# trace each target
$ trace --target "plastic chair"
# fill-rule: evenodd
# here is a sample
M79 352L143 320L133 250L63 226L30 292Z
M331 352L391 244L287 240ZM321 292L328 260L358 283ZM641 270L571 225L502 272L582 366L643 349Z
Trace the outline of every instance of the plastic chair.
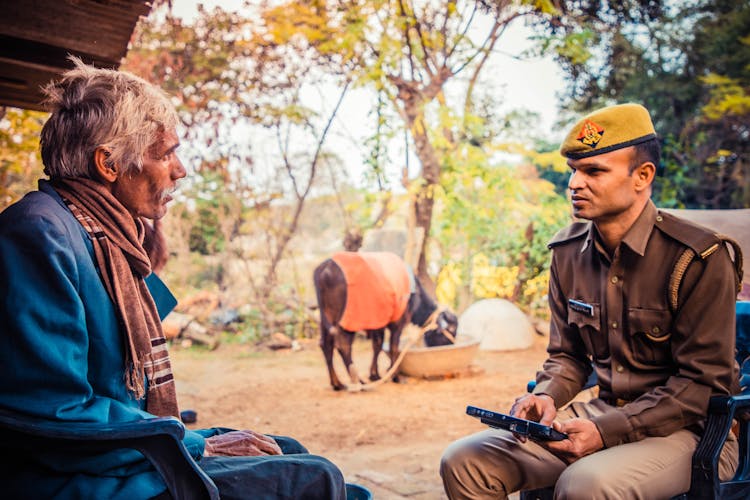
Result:
M672 499L674 500L703 499L742 500L750 498L750 394L746 393L734 396L720 396L712 397L709 403L708 416L705 430L692 459L691 485L689 491ZM734 477L727 481L720 481L718 473L718 466L720 454L725 441L732 427L733 419L738 422L739 463ZM736 334L738 353L747 352L750 341L750 302L741 301L736 304ZM519 500L551 500L553 496L553 487L522 491ZM750 389L745 382L750 376L750 355L742 363L741 383L743 391Z
M114 425L85 422L64 422L43 420L20 415L0 409L0 449L5 456L11 456L21 450L37 453L41 450L63 452L70 450L93 452L104 452L117 449L129 448L138 450L149 460L160 474L172 498L183 500L219 500L219 492L211 479L199 468L182 443L185 430L183 424L173 417L150 419Z
M41 450L65 452L71 450L93 452L105 452L117 449L129 448L138 450L149 460L160 474L172 498L182 500L219 499L218 490L211 479L197 465L182 442L185 431L184 425L175 418L156 418L126 423L106 424L87 422L68 422L44 420L0 409L0 451L6 456L11 456L21 450L37 453ZM161 320L175 307L176 300L161 280L153 272L145 281L155 300Z
M352 483L346 483L346 500L372 500L373 496L369 489L361 485Z

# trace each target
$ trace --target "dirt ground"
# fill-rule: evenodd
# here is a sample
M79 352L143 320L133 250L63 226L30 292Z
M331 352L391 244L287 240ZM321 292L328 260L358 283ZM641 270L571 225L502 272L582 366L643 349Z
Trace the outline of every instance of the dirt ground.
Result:
M545 357L546 337L535 336L533 348L520 351L494 352L479 351L470 374L437 380L405 378L399 383L388 383L366 392L336 392L330 387L323 357L316 340L303 341L301 350L270 351L244 345L226 344L211 352L174 346L171 351L181 409L195 409L199 420L189 427L198 428L216 426L252 429L263 433L292 436L304 444L312 453L325 456L341 468L347 481L368 486L376 500L401 499L421 500L445 499L438 471L439 460L445 447L456 438L484 429L482 424L464 413L467 404L507 411L515 397L522 393ZM367 373L371 354L369 342L362 337L354 343L354 359L360 373ZM343 366L337 356L336 366L340 379L346 380ZM380 366L388 362L382 354Z

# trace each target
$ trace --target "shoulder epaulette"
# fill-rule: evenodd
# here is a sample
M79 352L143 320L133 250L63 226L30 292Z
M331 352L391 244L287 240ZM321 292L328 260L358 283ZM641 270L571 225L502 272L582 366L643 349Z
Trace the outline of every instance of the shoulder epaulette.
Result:
M555 236L548 242L548 248L552 248L580 238L585 236L589 233L591 224L590 222L576 222L557 232Z
M743 256L741 247L737 241L725 235L717 235L724 245L732 250L734 257L734 264L736 276L736 286L738 295L742 290L742 284L744 276L743 261Z
M720 248L721 239L712 231L707 228L665 212L660 210L657 214L655 225L659 230L688 247L698 256L703 260Z
M668 290L668 303L674 313L678 308L679 290L682 279L689 265L695 258L706 259L724 245L732 250L736 281L737 293L741 290L743 274L742 264L743 260L741 249L738 243L731 238L714 233L709 229L659 210L656 221L656 226L667 235L682 243L687 247L680 256L671 274Z

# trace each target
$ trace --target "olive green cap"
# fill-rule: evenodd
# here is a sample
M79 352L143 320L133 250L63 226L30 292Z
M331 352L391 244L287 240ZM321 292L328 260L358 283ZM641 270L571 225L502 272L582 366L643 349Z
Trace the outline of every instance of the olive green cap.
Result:
M563 156L573 159L578 159L594 156L641 143L657 137L655 132L648 110L639 104L628 103L602 108L586 116L574 125L561 145L560 152Z

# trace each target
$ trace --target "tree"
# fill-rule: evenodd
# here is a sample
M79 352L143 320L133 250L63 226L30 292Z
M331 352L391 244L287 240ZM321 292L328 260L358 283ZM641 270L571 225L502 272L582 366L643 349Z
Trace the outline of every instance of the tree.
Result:
M554 184L540 177L535 163L546 164L549 159L558 168L561 158L556 151L553 160L551 155L538 154L530 148L526 131L535 129L538 117L526 112L512 112L507 115L495 116L494 120L470 115L471 140L465 140L447 157L443 166L443 181L438 191L439 222L435 236L441 247L444 261L439 282L439 298L461 310L476 299L498 297L507 299L530 310L545 311L549 264L549 253L546 245L554 233L570 221L570 211L564 196L558 193ZM513 163L496 153L501 152L523 156L523 161ZM496 109L496 105L488 104L488 109Z
M437 148L431 126L441 109L450 108L445 87L459 75L467 74L466 90L459 108L469 111L473 110L472 89L506 28L515 20L534 15L546 15L556 12L551 1L455 1L417 2L410 0L356 0L352 1L318 0L304 3L290 1L268 4L262 11L264 35L270 43L278 45L303 45L314 50L321 65L333 71L350 76L357 84L369 86L386 97L401 118L421 165L420 175L411 189L414 197L412 210L416 226L424 236L416 249L417 275L428 288L434 290L433 281L428 272L426 250L432 224L435 190L439 184L445 152L458 146L457 130L443 129L444 145Z
M217 8L210 12L201 8L194 24L186 24L166 11L158 10L139 26L134 43L123 66L154 82L177 98L179 115L184 126L184 147L194 156L186 161L194 173L195 181L186 180L186 189L193 201L194 209L180 211L189 220L192 249L205 253L222 252L226 258L249 259L241 245L231 244L238 237L260 227L265 231L263 252L252 254L254 262L245 276L253 294L253 300L269 324L273 324L270 303L276 300L277 270L297 229L301 212L324 164L332 159L325 146L329 130L348 88L347 80L339 78L339 94L334 103L322 102L318 110L306 105L302 98L305 89L325 81L326 75L314 73L304 49L292 45L272 46L266 42L251 13L233 13ZM261 136L276 147L273 155L254 153L252 139ZM247 229L248 220L257 223L257 228ZM269 212L271 204L279 209ZM270 212L281 216L267 217Z
M740 0L697 0L689 2L673 2L654 0L629 0L622 2L603 2L592 0L563 2L560 15L547 25L549 36L543 38L543 47L554 49L571 77L568 94L568 108L579 112L615 102L641 102L650 110L664 146L664 174L657 183L655 197L662 205L698 208L734 208L750 206L750 157L750 56L750 4Z
M2 154L0 158L0 210L15 202L25 193L35 188L35 183L41 173L41 159L39 151L39 136L47 114L38 112L13 108L0 107L0 150Z

